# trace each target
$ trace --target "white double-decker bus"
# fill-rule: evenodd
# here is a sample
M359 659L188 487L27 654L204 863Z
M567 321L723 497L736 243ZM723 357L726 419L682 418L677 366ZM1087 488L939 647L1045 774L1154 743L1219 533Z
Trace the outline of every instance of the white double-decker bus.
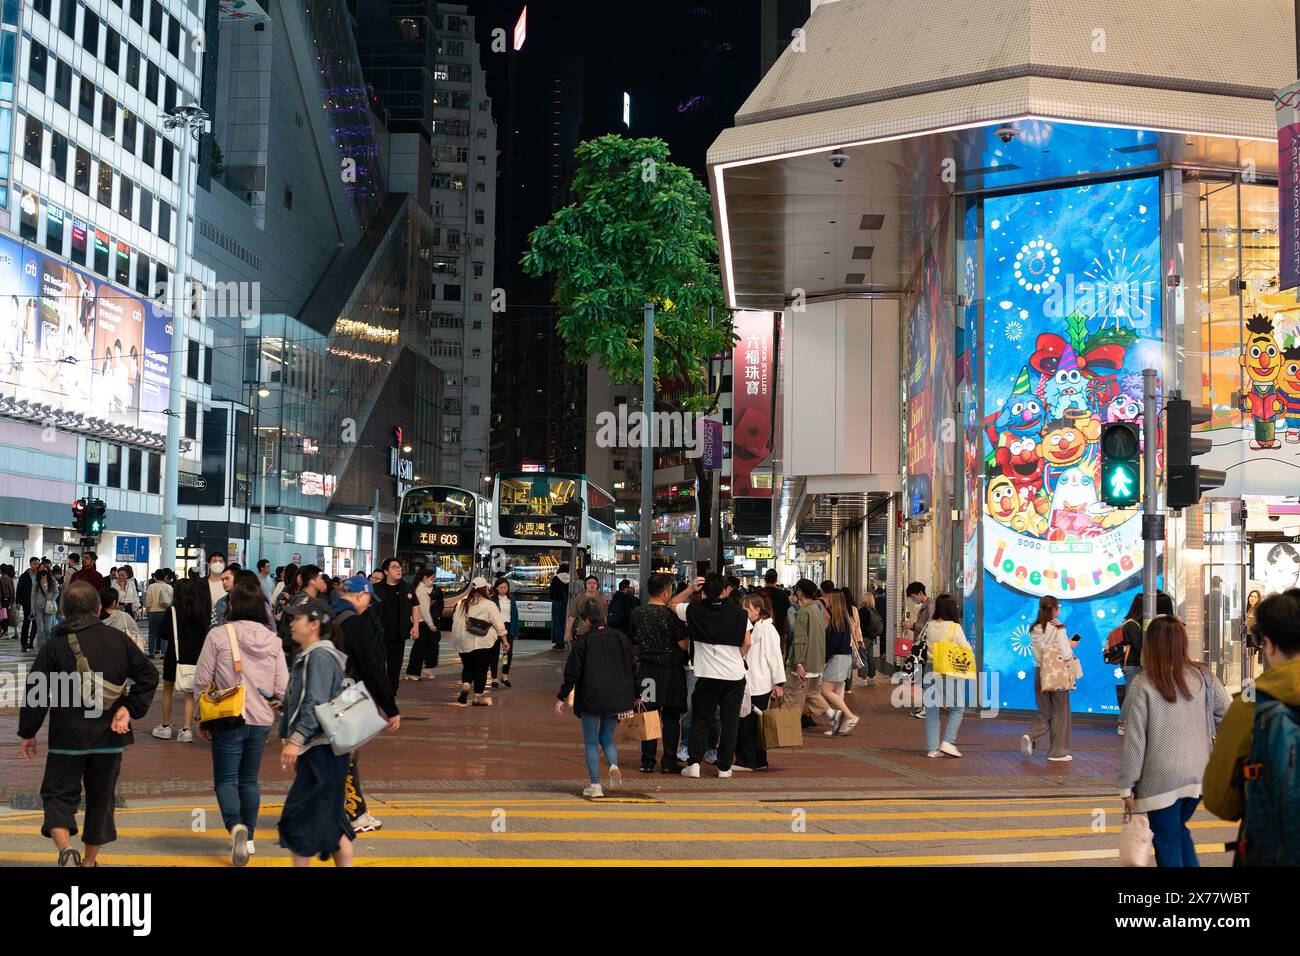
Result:
M562 563L571 563L571 579L580 583L585 576L594 575L600 580L602 592L608 597L615 581L616 539L614 528L614 498L582 474L550 474L519 471L498 473L495 480L490 544L492 576L507 578L518 606L521 632L533 631L535 636L549 636L552 625L550 582ZM570 530L577 530L576 544L565 537L566 520Z

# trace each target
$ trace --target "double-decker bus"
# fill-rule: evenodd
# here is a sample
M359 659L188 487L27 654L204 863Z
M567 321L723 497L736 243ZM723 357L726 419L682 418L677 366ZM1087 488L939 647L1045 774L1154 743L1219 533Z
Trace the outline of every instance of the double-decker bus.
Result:
M521 631L531 630L550 635L552 616L549 590L551 579L562 563L571 563L571 581L580 582L586 576L595 574L606 597L614 586L616 566L616 537L614 529L614 498L582 474L520 472L500 472L496 477L492 510L491 570L494 575L508 578L514 599L518 602ZM566 521L571 531L577 530L576 547L565 537Z
M436 582L445 595L444 627L448 627L451 611L464 595L472 578L484 568L491 525L491 501L480 494L456 487L438 485L414 486L403 495L399 509L396 556L411 573L419 566L434 569Z

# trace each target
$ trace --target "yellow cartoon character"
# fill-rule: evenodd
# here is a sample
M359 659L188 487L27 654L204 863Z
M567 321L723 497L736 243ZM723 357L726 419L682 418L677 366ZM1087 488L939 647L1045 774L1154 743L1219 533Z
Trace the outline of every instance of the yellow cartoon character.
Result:
M1050 507L1050 501L1041 493L1022 486L1019 490L1019 511L1012 517L1011 526L1013 530L1041 537L1046 533L1048 525L1046 514Z
M1019 501L1015 486L1009 478L1003 475L997 475L989 483L986 495L987 513L1000 523L1010 526L1019 509Z
M1250 413L1254 422L1254 439L1248 443L1251 450L1274 449L1281 446L1275 435L1276 421L1286 407L1276 385L1282 372L1283 360L1273 334L1274 327L1272 321L1258 312L1247 323L1248 338L1239 361L1250 380L1250 389L1240 400L1241 411Z
M1293 444L1300 443L1300 346L1293 346L1283 352L1283 364L1278 386L1283 403L1286 422L1286 441Z

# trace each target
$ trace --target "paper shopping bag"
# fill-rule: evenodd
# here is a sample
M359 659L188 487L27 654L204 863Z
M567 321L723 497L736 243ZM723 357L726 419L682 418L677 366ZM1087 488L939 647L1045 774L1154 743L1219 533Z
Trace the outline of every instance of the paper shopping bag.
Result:
M797 747L803 745L803 734L799 708L787 706L774 706L760 713L759 734L763 749L767 750L786 747Z
M639 701L637 707L631 717L619 721L617 738L625 742L640 742L660 739L662 735L662 725L659 712L646 710Z

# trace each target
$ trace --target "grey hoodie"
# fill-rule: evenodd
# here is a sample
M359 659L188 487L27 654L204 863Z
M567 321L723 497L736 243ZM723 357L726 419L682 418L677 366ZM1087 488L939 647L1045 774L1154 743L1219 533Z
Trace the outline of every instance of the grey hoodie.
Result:
M322 733L315 711L315 706L330 700L342 690L347 657L330 640L321 640L298 655L291 670L280 732L281 738L297 744L303 751L328 742Z

